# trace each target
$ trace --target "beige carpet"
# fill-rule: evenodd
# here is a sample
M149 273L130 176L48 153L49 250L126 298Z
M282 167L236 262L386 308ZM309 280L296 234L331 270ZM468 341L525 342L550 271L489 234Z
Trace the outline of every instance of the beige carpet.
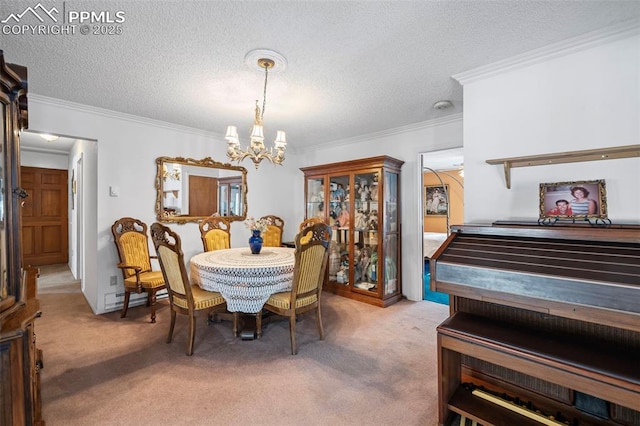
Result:
M436 350L435 327L448 315L448 307L430 302L403 301L384 309L325 293L322 303L326 340L318 341L314 314L308 314L298 325L299 355L290 355L288 321L267 324L262 340L246 341L233 337L229 321L207 325L203 317L198 322L194 356L185 356L187 323L185 316L178 316L173 344L165 344L169 318L168 302L159 302L157 324L150 324L147 307L131 308L127 318L121 320L119 312L97 316L92 313L79 289L79 283L60 283L65 292L56 292L55 286L42 288L39 294L43 315L36 323L37 344L44 354L42 381L43 416L48 426L69 425L437 425Z
M38 279L38 285L37 285L39 294L50 293L59 293L80 292L80 280L76 280L66 264L56 264L54 265L47 265L39 266L40 273Z

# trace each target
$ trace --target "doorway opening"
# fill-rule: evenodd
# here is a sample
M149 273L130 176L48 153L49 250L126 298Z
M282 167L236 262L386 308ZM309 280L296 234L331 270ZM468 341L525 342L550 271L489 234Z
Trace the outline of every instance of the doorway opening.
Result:
M31 130L21 131L20 140L21 168L31 168L36 167L45 170L59 169L65 172L67 177L62 184L65 195L64 205L59 206L67 216L68 227L58 239L63 240L68 254L64 262L42 262L40 280L45 284L51 280L58 282L67 282L66 274L70 273L73 280L81 283L83 293L86 275L84 251L87 237L86 224L91 218L87 217L87 212L97 216L97 209L86 206L87 198L84 191L96 191L97 175L95 168L87 175L84 164L88 154L89 159L97 157L97 141L69 136L59 135L55 138L47 140L41 137L42 132Z
M458 148L421 153L421 211L422 209L421 220L423 239L423 300L428 300L448 305L449 295L431 290L430 260L433 255L450 234L451 224L464 224L464 185L463 152L462 147Z

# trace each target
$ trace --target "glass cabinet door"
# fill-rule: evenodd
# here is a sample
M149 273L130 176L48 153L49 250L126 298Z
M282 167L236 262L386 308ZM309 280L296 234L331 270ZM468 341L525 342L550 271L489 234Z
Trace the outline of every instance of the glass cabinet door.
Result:
M310 178L306 180L306 212L305 219L314 218L319 218L324 220L325 216L324 209L325 191L324 178L320 177L321 178Z
M332 240L330 244L329 255L329 280L341 285L349 286L350 280L350 270L349 265L351 264L349 246L350 242L351 220L351 215L349 195L350 179L348 175L342 176L333 176L329 177L329 187L327 188L328 206L328 216L329 224L332 228Z
M383 213L384 221L384 249L385 257L383 262L384 276L384 295L395 294L399 289L398 282L399 246L398 248L399 234L398 223L399 219L398 214L398 174L389 172L385 172L384 187L384 209Z
M354 174L354 204L355 208L354 219L354 288L377 293L379 289L379 226L380 220L378 203L379 195L379 172Z

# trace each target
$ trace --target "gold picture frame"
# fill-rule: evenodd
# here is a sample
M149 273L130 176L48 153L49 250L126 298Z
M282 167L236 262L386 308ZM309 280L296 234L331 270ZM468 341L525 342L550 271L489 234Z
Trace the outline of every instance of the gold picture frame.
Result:
M156 162L157 167L155 185L157 194L155 206L156 218L160 222L184 224L191 222L200 222L210 215L219 214L229 221L238 221L245 220L247 216L247 169L241 166L234 166L228 163L219 162L209 157L200 160L191 158L175 157L157 157ZM200 178L218 189L196 191L190 196L193 185L192 178ZM194 197L197 193L201 197ZM206 209L201 207L206 204Z
M576 181L553 183L540 183L539 203L539 219L573 219L577 218L588 219L608 219L607 212L606 186L604 180Z

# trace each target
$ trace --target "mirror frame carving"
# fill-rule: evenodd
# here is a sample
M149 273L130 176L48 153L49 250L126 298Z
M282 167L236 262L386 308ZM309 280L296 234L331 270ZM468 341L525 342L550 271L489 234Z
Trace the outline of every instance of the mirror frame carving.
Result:
M210 156L201 160L197 160L192 158L174 157L157 157L156 162L157 168L155 185L157 193L156 201L155 205L156 217L159 222L182 224L192 222L199 222L208 216L196 216L180 215L172 216L163 214L163 190L164 174L163 165L166 163L175 163L188 166L195 166L236 171L241 172L242 176L242 194L241 194L243 206L242 211L242 215L224 216L228 221L236 221L245 220L248 211L247 204L247 169L241 166L234 166L229 163L223 163L213 160Z

